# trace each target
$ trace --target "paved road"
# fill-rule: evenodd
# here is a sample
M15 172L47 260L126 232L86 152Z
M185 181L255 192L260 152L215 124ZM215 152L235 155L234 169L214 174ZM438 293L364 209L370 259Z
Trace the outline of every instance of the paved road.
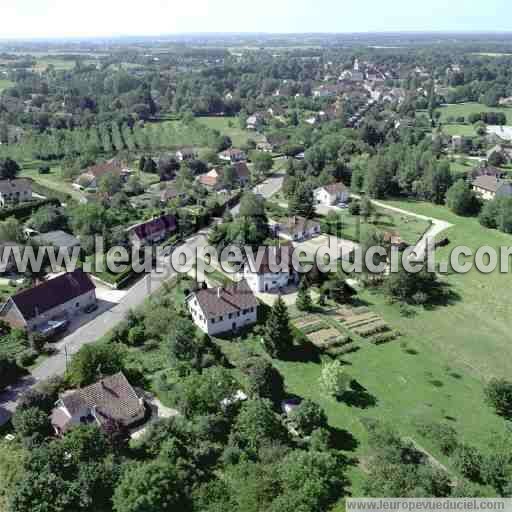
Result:
M55 344L56 354L46 359L32 371L31 375L22 380L4 392L0 394L0 426L7 421L16 407L16 401L21 394L37 383L50 377L63 374L66 369L66 353L68 361L83 346L98 340L124 319L129 310L141 305L150 295L158 290L163 284L167 280L175 274L169 262L161 262L164 272L160 273L154 271L131 288L118 304L114 305ZM265 197L269 197L275 193L282 187L283 175L277 175L267 179L257 187L257 191ZM203 230L186 241L185 246L194 251L199 247L207 244L207 230ZM233 209L237 213L237 208Z
M253 192L262 196L266 199L269 198L280 190L282 186L284 178L284 174L276 174L269 178L268 178L262 183L254 188ZM232 215L237 215L239 211L239 204L232 208L231 211Z

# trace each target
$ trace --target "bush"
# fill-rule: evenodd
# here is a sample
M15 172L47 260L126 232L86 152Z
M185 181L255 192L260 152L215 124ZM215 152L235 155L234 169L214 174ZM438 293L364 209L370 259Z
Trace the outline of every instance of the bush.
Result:
M418 432L437 444L443 454L448 455L452 454L458 446L457 433L453 427L445 423L426 423L418 425Z
M361 205L359 201L351 201L349 205L349 213L354 216L356 216L360 215L361 209Z
M484 390L484 394L486 403L494 408L497 414L501 416L508 417L512 416L512 382L502 379L492 379L487 385Z
M49 415L41 409L34 407L17 409L12 418L12 423L16 432L23 440L25 444L31 446L43 442L51 433L51 427Z
M451 459L455 468L465 477L476 482L481 482L481 472L483 459L482 456L477 449L471 446L463 445L459 445L454 451Z
M298 407L294 409L290 415L290 419L294 424L299 432L303 435L308 436L316 429L321 428L325 428L327 425L327 417L323 409L317 404L309 400L304 400Z
M30 349L29 350L23 351L17 358L17 364L22 367L26 368L32 365L36 360L38 356L38 352L36 350Z
M19 366L15 360L5 355L0 355L0 390L2 390L8 386L12 384L24 373L23 369Z

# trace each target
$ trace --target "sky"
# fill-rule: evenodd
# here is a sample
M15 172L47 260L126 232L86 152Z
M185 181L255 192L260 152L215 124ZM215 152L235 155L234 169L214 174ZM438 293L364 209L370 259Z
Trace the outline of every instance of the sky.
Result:
M443 31L512 31L512 2L507 0L357 0L71 0L0 0L0 38L31 38L133 35L156 35L198 32L262 32L285 33L323 32Z

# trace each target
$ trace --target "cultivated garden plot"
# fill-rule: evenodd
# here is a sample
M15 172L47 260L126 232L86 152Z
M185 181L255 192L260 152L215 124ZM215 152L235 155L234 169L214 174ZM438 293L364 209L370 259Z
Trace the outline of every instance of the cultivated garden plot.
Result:
M397 335L382 318L365 307L354 308L349 306L344 306L335 311L335 319L339 322L347 329L356 335L368 340L372 343L378 344L393 340Z

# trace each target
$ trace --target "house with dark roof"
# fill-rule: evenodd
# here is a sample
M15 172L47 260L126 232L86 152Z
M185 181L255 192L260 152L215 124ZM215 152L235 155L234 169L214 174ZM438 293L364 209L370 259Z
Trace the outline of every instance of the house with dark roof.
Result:
M63 274L31 288L21 291L10 297L0 310L0 318L13 327L25 329L30 332L37 332L43 335L53 334L56 330L67 324L72 317L77 315L90 306L96 303L95 286L88 275L78 268L72 272Z
M298 274L294 269L292 263L293 247L289 242L278 246L260 247L251 260L245 263L243 273L244 278L251 290L255 293L266 293L278 291L298 282Z
M146 409L144 401L136 392L122 372L106 377L95 383L86 387L60 395L51 414L51 422L56 434L61 435L76 426L87 424L97 424L101 429L113 423L128 429L138 426L146 420Z
M472 183L473 190L484 200L492 200L499 197L512 197L512 183L495 176L487 175L480 175L475 178Z
M65 250L71 252L76 248L80 249L80 241L72 235L62 230L57 230L36 235L31 237L34 242L40 246L51 246L57 249Z
M32 180L28 178L18 178L14 179L6 179L0 180L0 207L4 207L6 205L29 201L32 199Z
M128 228L128 234L131 245L138 249L163 241L173 235L177 230L177 224L176 217L170 214L166 214L161 216Z
M116 159L112 159L105 162L86 168L78 177L73 184L73 187L80 190L91 189L97 189L101 178L106 175L113 174L120 176L123 181L126 181L131 172L126 163Z
M283 238L293 241L301 241L312 238L321 234L321 226L319 222L299 216L292 216L278 223L274 226L276 233Z
M215 335L231 331L236 331L241 328L257 323L257 300L246 281L242 281L231 286L205 289L198 290L187 297L186 304L194 322L202 331L209 335Z
M323 205L330 206L341 203L347 203L349 196L349 190L343 183L339 182L328 185L315 189L314 193L314 197L317 204L321 204Z

